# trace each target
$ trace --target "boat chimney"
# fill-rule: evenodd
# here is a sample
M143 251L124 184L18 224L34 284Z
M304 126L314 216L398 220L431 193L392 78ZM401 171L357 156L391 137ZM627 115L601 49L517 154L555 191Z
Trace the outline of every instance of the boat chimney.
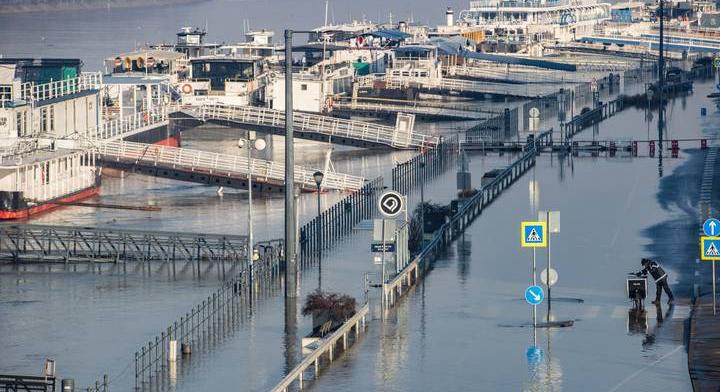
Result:
M451 7L447 7L446 14L446 24L448 27L452 27L454 24L454 13Z
M398 27L398 29L402 32L407 32L407 25L405 21L400 21Z

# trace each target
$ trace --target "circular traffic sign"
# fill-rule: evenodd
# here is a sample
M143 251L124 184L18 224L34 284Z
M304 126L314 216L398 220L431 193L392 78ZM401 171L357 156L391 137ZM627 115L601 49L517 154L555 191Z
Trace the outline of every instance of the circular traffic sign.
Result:
M392 218L398 216L403 210L404 202L404 198L400 193L393 191L388 191L383 193L378 200L378 207L382 215L388 218Z
M558 275L556 271L552 268L550 268L550 275L549 286L553 286L557 283L558 279ZM547 269L543 269L540 275L540 279L543 284L548 285L547 273Z
M720 236L720 222L719 220L714 218L710 218L705 221L703 225L703 229L704 233L706 236L715 237Z
M531 305L537 305L543 302L544 296L544 290L539 286L531 286L526 289L525 294L525 298L527 302Z

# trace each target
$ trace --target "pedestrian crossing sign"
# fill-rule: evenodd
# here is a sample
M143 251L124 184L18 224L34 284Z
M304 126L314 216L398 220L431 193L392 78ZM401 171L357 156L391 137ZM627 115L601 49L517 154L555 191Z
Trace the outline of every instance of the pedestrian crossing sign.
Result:
M720 238L716 237L703 236L700 241L701 245L701 260L720 260Z
M547 231L546 222L536 221L523 221L521 224L521 247L547 247Z

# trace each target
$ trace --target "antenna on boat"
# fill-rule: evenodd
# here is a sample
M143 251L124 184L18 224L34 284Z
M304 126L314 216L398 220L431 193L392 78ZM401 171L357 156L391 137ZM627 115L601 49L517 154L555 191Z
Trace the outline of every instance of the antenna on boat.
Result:
M325 9L324 22L324 26L327 26L328 24L328 18L329 4L329 0L325 0Z

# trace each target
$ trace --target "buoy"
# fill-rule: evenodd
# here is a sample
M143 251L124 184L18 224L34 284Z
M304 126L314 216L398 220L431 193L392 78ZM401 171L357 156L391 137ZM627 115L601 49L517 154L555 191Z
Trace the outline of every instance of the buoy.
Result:
M182 87L182 92L186 94L188 94L192 93L193 90L192 85L185 83Z

